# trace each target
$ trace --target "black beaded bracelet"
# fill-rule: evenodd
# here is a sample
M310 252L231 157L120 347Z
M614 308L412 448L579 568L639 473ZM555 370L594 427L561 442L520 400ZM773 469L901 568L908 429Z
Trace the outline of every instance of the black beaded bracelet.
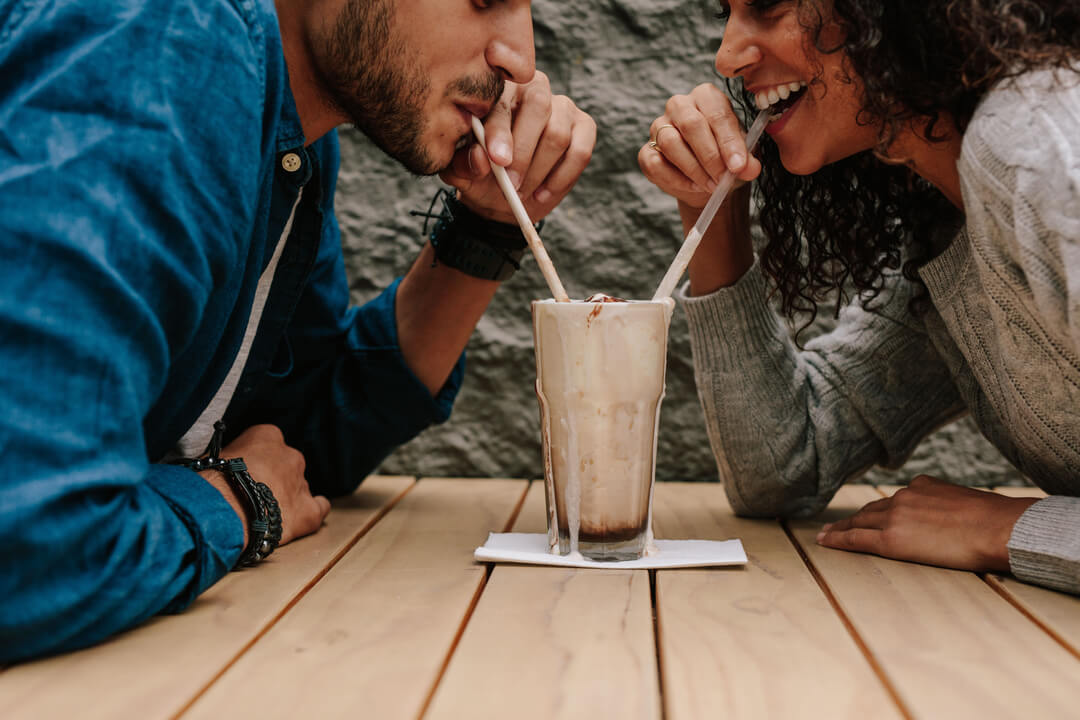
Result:
M520 262L528 245L526 239L518 226L486 219L469 210L451 190L441 189L433 197L427 213L413 211L411 214L436 220L432 231L428 234L428 220L425 221L424 232L434 248L436 261L472 276L488 280L505 281L520 267ZM443 207L439 213L431 212L441 199ZM538 231L543 225L542 221L537 226Z

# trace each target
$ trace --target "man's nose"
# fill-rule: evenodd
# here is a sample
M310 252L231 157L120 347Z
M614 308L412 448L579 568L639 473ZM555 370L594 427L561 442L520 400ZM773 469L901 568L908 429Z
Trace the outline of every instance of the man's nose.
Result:
M722 42L716 56L715 67L720 74L728 78L733 78L745 73L747 69L762 59L762 52L753 33L740 22L735 22L729 17L724 33Z
M497 30L486 51L486 60L490 66L500 72L506 80L521 84L530 83L535 73L535 51L530 3L518 3L508 7L505 13L497 20Z

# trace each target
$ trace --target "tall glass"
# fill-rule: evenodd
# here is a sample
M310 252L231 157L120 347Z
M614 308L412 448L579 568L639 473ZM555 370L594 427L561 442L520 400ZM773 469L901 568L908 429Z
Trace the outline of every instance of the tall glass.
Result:
M579 553L593 560L627 560L640 558L651 540L651 508L659 414L665 387L667 337L674 301L622 301L558 303L553 300L534 301L532 307L537 373L536 388L540 409L548 515L548 535L552 551L561 554Z

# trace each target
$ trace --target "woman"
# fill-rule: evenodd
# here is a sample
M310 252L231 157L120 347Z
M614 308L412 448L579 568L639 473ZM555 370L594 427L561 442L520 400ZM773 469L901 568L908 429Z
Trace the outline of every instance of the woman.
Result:
M647 178L676 199L687 230L727 169L754 185L766 242L755 255L749 232L750 185L737 188L719 212L689 268L689 285L680 294L691 328L697 381L720 474L736 512L752 515L807 515L821 511L841 484L876 463L898 468L926 433L968 411L982 431L1017 467L1051 496L1042 500L1007 498L919 476L905 489L823 529L817 540L823 545L961 569L1008 571L1025 580L1080 594L1080 120L1080 8L1074 0L736 0L721 5L725 31L715 64L751 115L764 107L774 114L756 158L746 154L744 136L726 95L710 84L670 99L638 156ZM836 330L800 346L766 304L770 291L777 292L784 315L811 317L828 297L841 302L848 287L859 296L840 311Z

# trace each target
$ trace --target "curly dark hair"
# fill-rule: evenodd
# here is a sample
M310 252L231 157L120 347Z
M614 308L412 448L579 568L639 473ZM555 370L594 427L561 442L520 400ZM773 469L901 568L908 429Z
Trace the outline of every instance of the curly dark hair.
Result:
M864 295L866 306L882 291L884 270L901 268L905 278L921 286L910 308L922 313L929 305L925 287L917 275L918 268L943 249L941 225L956 227L963 217L936 188L904 166L885 164L878 156L909 122L928 121L926 138L942 140L933 130L945 113L964 132L981 98L994 84L1036 68L1055 67L1075 69L1080 47L1080 2L1076 0L835 0L833 18L822 17L819 0L796 0L809 45L821 53L844 52L846 72L864 94L859 122L881 125L877 148L836 162L808 176L794 176L782 168L777 147L766 135L758 150L764 169L753 191L767 243L759 254L763 268L776 285L784 315L809 314L803 330L815 320L819 304L834 295L838 311L849 289ZM838 23L843 41L831 46L824 41L829 20ZM743 92L744 111L754 109L753 97Z

